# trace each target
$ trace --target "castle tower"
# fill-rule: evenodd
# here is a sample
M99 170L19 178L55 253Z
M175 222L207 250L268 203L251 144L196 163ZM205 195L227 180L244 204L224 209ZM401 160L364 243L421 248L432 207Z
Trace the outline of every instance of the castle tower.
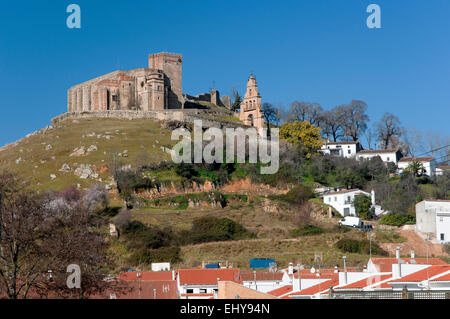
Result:
M251 75L248 80L247 85L247 90L243 99L240 105L240 119L244 124L258 128L264 128L264 117L262 113L261 106L261 97L258 88L257 82L255 76Z
M168 108L181 108L182 106L181 100L183 100L182 85L182 67L183 57L181 54L169 53L159 53L157 54L151 54L149 57L149 68L151 69L163 71L165 78L165 84L168 88Z

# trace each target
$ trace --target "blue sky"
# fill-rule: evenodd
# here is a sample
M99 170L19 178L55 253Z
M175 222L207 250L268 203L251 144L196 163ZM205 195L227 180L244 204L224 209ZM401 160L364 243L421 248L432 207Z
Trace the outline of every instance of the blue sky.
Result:
M41 1L12 1L2 5L0 12L0 89L1 96L0 131L0 146L11 142L49 124L51 118L66 111L66 90L75 84L118 69L130 69L147 66L147 54L163 51L174 52L184 54L183 77L183 89L185 93L196 94L209 90L214 80L222 95L230 95L232 87L238 87L242 94L250 71L256 75L264 102L287 105L296 100L320 103L325 109L357 99L367 101L372 125L387 111L398 115L403 125L450 135L450 17L450 0L421 0L297 0L293 1L213 0L156 1L150 0L111 1L98 0ZM66 28L66 7L71 3L79 4L82 11L82 29L76 30ZM368 29L366 25L366 8L371 2L380 5L382 12L382 29Z

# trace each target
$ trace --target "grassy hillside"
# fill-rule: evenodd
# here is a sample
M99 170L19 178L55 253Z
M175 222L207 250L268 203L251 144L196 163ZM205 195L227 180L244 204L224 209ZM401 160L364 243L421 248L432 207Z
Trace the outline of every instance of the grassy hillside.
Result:
M15 146L10 147L0 153L0 166L5 169L19 173L31 182L32 186L41 190L53 189L60 190L65 187L80 184L82 188L101 179L103 184L107 184L111 177L106 167L114 162L114 158L126 164L131 164L151 162L157 162L169 158L168 154L161 150L161 146L172 145L170 138L170 132L162 128L160 124L154 121L146 119L129 120L109 119L81 119L77 120L68 120L58 123L56 127L45 132L31 136L22 140ZM99 175L97 179L81 179L74 175L74 170L81 164L90 164ZM69 157L76 148L83 147L87 150L92 145L96 146L97 150L78 156ZM71 172L59 172L64 163L71 168ZM116 155L127 151L128 157L120 157ZM50 179L52 174L56 175L55 180Z

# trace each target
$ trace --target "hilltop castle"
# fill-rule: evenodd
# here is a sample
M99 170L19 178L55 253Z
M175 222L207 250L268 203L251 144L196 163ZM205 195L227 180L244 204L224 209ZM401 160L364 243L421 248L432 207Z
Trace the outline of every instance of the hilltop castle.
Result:
M215 90L195 96L184 94L182 90L182 70L183 58L182 54L167 53L149 54L148 68L142 68L126 71L116 71L90 80L72 87L68 91L68 98L67 107L68 113L75 113L109 111L119 110L124 111L158 111L174 109L199 109L206 108L204 102L229 108L231 107L231 98L227 96L220 97L219 91ZM257 127L264 127L264 121L261 110L261 99L255 77L251 75L247 84L247 91L241 105L240 118L244 124Z

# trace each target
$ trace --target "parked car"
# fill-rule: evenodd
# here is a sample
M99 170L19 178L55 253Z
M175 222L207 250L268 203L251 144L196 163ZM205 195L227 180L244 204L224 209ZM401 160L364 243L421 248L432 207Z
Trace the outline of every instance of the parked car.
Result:
M361 225L358 229L358 230L363 231L373 231L373 226L371 225Z
M341 220L337 223L342 226L347 226L357 228L363 225L360 218L358 217L346 216Z

